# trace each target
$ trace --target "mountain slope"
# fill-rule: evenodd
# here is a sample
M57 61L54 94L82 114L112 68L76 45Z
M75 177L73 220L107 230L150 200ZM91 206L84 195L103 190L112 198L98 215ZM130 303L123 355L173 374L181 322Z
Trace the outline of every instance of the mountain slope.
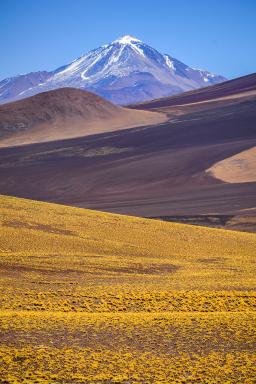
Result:
M226 182L233 183L256 182L256 146L246 150L234 155L214 164L208 171L213 176Z
M189 104L194 104L202 102L208 102L220 99L227 98L233 98L246 96L255 95L256 91L256 73L252 73L252 74L217 84L211 87L207 87L177 95L169 97L162 98L128 106L131 108L146 110L158 110L166 109L176 106L183 106Z
M4 102L29 96L45 91L65 87L73 87L92 91L117 104L126 104L138 101L149 100L155 98L169 95L217 83L225 80L225 78L205 71L193 69L168 55L163 55L153 48L134 37L127 35L111 43L98 48L75 60L73 62L54 71L45 80L33 86L28 86L26 90L23 87L21 93L19 88L15 95L13 91L8 98L6 94L6 89L1 94L1 82L0 85L0 101ZM19 77L9 80L15 90L14 82L19 81Z
M44 71L42 72L38 72L34 72L26 74L18 75L17 76L5 79L0 82L0 102L5 103L3 102L8 102L16 99L18 94L22 98L23 93L43 83L52 76L52 73Z
M134 111L114 105L100 97L94 94L74 88L64 88L46 92L28 98L11 103L0 105L0 146L19 145L56 140L81 136L131 127L152 124L166 120L165 115L160 113L139 111Z

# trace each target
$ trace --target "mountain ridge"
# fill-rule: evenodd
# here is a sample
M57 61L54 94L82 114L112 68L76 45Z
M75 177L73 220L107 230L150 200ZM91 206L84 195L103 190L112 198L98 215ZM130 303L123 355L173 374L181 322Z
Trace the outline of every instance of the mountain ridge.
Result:
M90 51L66 65L62 66L51 72L38 72L5 79L0 82L0 102L4 103L27 97L45 91L66 87L79 88L93 92L116 104L126 104L150 100L156 98L167 96L221 82L227 80L222 76L213 74L207 71L194 69L167 54L162 54L140 40L128 34L110 43Z

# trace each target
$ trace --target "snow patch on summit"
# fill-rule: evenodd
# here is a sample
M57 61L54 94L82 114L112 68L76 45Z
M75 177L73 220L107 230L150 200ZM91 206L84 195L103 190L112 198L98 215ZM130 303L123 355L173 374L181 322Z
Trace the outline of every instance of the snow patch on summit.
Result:
M142 43L142 41L138 39L137 38L130 35L125 35L120 38L114 41L114 43L127 44L132 44L134 42L138 42Z
M141 40L137 39L137 38L130 35L125 35L118 39L113 42L112 44L119 44L123 46L130 46L135 52L144 57L145 57L145 55L143 51L139 46L141 44L143 44Z

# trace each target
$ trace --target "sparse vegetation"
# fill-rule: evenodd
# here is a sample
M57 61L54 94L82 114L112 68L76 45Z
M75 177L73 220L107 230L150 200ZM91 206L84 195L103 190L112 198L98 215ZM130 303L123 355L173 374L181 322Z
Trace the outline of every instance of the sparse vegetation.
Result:
M1 294L0 333L0 383L201 383L255 383L256 308L255 277L256 236L252 234L190 226L109 214L51 204L1 196L0 290Z

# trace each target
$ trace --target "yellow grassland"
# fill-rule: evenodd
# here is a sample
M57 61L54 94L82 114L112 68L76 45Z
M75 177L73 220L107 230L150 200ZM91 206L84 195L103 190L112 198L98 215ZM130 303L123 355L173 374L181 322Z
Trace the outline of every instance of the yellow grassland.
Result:
M0 292L1 307L0 318L0 383L241 383L255 383L256 371L256 291L256 234L251 234L143 219L9 197L1 195Z

